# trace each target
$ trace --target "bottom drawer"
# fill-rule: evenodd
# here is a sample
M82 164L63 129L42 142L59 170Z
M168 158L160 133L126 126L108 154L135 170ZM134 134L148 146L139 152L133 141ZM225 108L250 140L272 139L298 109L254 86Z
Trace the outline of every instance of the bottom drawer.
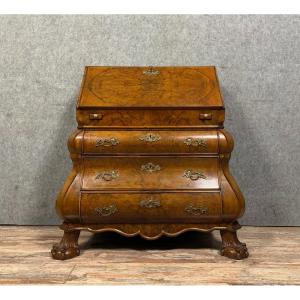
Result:
M80 216L82 222L91 224L96 223L171 223L175 222L192 223L212 222L216 222L220 221L222 213L222 204L220 192L186 193L115 193L111 194L105 193L82 193L80 208Z

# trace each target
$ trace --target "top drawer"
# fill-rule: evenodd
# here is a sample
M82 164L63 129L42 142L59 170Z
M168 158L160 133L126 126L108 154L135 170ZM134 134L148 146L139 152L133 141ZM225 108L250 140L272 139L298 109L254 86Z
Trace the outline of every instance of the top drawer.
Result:
M195 128L222 128L224 120L224 109L102 109L98 109L77 109L77 120L79 128L105 128L109 129L132 128L136 129L141 128L179 128L177 127L186 128L192 127Z
M193 153L216 154L219 152L218 135L217 131L213 130L209 131L171 131L167 130L137 131L133 130L129 131L109 131L92 130L84 132L83 147L83 154L117 154L128 153L140 154L147 153L151 154L170 153L176 154L177 153Z

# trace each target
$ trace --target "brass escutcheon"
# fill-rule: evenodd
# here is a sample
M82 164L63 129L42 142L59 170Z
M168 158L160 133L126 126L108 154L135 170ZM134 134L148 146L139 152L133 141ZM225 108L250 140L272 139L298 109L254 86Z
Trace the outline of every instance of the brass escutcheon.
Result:
M199 115L199 119L202 120L211 120L212 118L212 114L210 113L202 113Z
M184 173L183 177L186 177L190 179L191 180L195 181L201 178L204 179L208 178L201 172L194 171L188 170L187 169Z
M111 204L111 205L99 208L95 208L95 211L98 215L103 216L109 216L117 212L118 211L116 206L113 204Z
M113 137L111 138L101 138L97 139L96 144L95 146L98 147L102 146L106 147L115 146L119 144L120 143L119 140Z
M207 207L195 206L193 204L189 204L185 209L185 212L189 213L187 214L198 215L206 215L208 213L208 209Z
M91 113L93 114L89 114L89 119L92 120L101 120L103 118L103 114L101 113Z
M153 164L153 163L150 162L146 164L141 166L141 171L152 172L150 173L154 172L162 170L160 169L162 168L158 165Z
M139 140L149 142L155 142L160 140L161 139L160 135L151 133L149 133L143 136L139 137Z
M119 176L119 172L114 170L110 171L105 171L98 174L95 178L96 179L101 179L107 181L111 181L115 179Z
M158 75L161 73L157 70L155 70L151 67L150 69L146 70L143 71L143 74L146 75L150 75L150 76L154 75Z
M144 208L157 208L161 206L161 204L159 200L156 200L151 197L152 198L141 200L140 202L140 206Z
M207 142L203 139L199 138L195 138L189 137L185 139L184 142L187 146L196 146L194 147L200 146L206 148L207 146Z

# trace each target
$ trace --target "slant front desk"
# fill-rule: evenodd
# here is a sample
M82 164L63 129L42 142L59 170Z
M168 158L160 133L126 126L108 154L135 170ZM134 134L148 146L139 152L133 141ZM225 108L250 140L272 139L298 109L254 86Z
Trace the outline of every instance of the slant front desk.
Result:
M234 259L242 259L248 256L246 245L238 240L236 232L240 227L236 220L244 214L244 198L238 186L229 171L228 164L233 147L233 138L223 127L225 111L215 67L86 67L76 112L77 116L78 128L69 138L68 145L74 167L59 194L56 204L57 212L64 221L60 228L65 231L61 242L53 246L52 253L53 258L64 260L79 255L78 239L81 229L93 232L113 231L129 237L139 235L148 240L156 239L163 235L172 236L191 230L202 232L220 230L222 241L221 254Z

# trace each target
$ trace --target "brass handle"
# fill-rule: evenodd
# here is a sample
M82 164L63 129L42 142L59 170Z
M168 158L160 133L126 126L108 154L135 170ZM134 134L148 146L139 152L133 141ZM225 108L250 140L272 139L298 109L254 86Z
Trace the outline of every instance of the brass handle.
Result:
M150 162L141 166L141 171L150 172L150 173L154 172L162 170L160 169L162 168L158 165L153 164L153 163Z
M149 133L145 135L140 137L139 140L149 142L155 142L160 140L161 139L160 135L151 133Z
M194 147L200 146L206 148L207 146L207 142L203 139L199 138L195 138L189 137L185 139L184 142L187 146L196 146Z
M119 140L113 137L111 138L101 138L97 139L96 144L95 146L98 147L102 146L106 147L115 146L119 144L120 143Z
M95 113L93 114L89 114L89 119L92 120L101 120L103 118L103 114L99 113Z
M208 209L207 207L195 206L193 204L189 204L185 209L185 212L189 213L187 214L196 215L206 215L208 213Z
M143 73L144 75L148 75L152 76L154 75L158 75L161 73L157 70L154 70L151 66L148 70L144 70Z
M148 199L142 200L140 202L140 206L144 208L157 208L161 206L161 204L159 200L156 200L152 198Z
M202 120L211 120L212 118L212 114L210 113L202 113L199 115L199 119Z
M103 216L109 216L117 212L118 211L117 207L113 204L108 206L96 208L95 207L95 211L98 215Z
M119 176L119 172L114 170L112 171L105 171L98 174L95 178L96 179L101 179L105 181L111 181L115 179Z
M186 170L184 173L183 177L186 177L190 179L191 180L195 181L201 178L204 179L208 178L201 172L196 171Z

